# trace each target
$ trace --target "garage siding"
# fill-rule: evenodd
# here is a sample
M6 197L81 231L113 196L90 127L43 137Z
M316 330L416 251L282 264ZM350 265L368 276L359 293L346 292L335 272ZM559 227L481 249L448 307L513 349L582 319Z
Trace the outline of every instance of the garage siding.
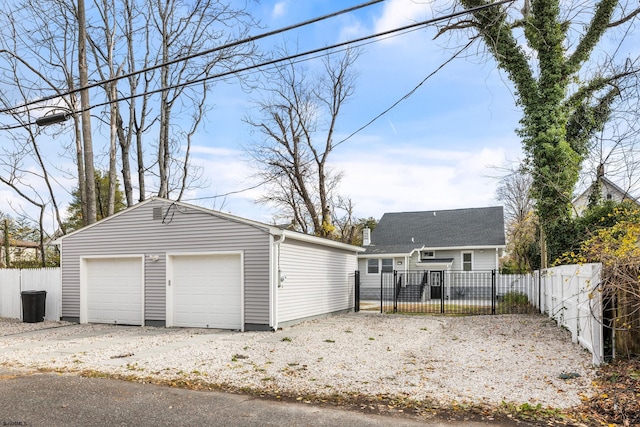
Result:
M354 301L354 273L357 268L357 253L334 248L329 248L309 243L288 239L280 246L280 275L284 278L278 291L278 319L280 323L321 315L333 312L352 309Z
M165 321L166 293L166 252L185 252L244 251L245 293L245 324L269 324L269 235L266 230L182 205L175 205L164 200L150 200L78 233L65 237L62 242L62 285L63 293L62 316L72 318L79 317L80 307L80 281L79 260L81 256L93 256L139 254L145 254L145 320ZM162 209L162 219L153 219L154 208Z

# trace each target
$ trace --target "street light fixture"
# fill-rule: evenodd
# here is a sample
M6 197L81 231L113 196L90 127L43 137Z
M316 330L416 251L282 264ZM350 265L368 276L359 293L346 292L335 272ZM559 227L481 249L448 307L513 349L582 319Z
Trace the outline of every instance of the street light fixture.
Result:
M63 122L69 119L71 114L67 112L57 113L49 115L44 116L36 119L36 124L39 126L47 126Z

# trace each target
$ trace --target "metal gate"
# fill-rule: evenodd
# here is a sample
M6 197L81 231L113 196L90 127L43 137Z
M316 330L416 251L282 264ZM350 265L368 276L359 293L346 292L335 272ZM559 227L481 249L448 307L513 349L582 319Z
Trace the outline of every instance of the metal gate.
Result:
M532 299L535 294L536 281L515 279L510 276L497 274L496 270L480 271L423 270L421 271L401 271L385 272L380 274L380 287L375 293L375 299L371 298L372 288L368 289L369 298L365 301L360 295L361 283L359 283L357 295L358 309L378 310L382 313L417 313L457 315L501 314L538 312Z

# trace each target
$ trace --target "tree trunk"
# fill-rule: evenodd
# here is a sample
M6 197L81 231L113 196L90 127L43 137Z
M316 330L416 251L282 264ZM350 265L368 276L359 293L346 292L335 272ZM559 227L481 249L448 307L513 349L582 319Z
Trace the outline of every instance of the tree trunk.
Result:
M544 228L542 224L540 224L540 269L544 269L548 268L548 264L547 243L546 234Z
M86 47L86 25L84 0L78 0L78 24L79 28L78 43L78 59L81 106L83 148L84 152L84 176L85 182L86 200L83 201L86 206L86 216L84 219L84 224L89 225L96 222L96 198L95 175L90 117L90 102L88 90L88 73Z
M11 263L10 244L10 236L9 223L9 219L5 219L4 222L3 238L4 254L4 268L9 268Z
M116 103L112 101L117 100L116 86L115 82L109 85L110 97L112 102L110 106L110 138L109 161L109 169L108 176L109 182L108 197L107 216L113 215L115 211L115 198L117 178L117 164L116 160L117 152L117 114Z

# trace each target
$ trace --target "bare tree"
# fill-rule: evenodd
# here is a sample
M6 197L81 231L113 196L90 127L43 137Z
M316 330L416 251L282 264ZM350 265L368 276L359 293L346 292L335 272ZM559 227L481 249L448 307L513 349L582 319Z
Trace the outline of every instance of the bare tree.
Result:
M190 129L185 133L192 135L209 107L203 101L209 88L208 84L189 86L184 83L203 79L216 71L233 69L239 64L248 60L256 54L253 44L242 44L203 55L193 56L197 53L216 46L228 45L230 41L245 37L254 22L245 11L235 8L231 3L218 0L198 0L191 2L179 0L148 0L150 17L158 37L159 50L155 60L161 65L159 85L162 89L159 101L159 131L157 151L158 178L159 182L158 195L162 197L169 197L173 187L178 188L180 198L186 189L180 187L188 182L184 172L188 170L189 145L183 146L177 142L179 132L176 117L180 116L182 120L190 120L191 124ZM174 110L179 102L182 111L190 111L187 115ZM190 58L180 62L168 63L177 58ZM181 158L178 154L180 147L186 152ZM231 34L230 28L236 32Z
M3 30L0 42L0 55L3 59L0 69L0 81L11 84L12 90L0 94L0 105L7 110L16 123L13 130L6 130L6 140L13 144L4 144L0 157L3 177L2 182L11 188L26 201L39 209L41 218L35 221L42 227L42 217L47 206L51 204L57 225L64 233L64 223L61 217L52 172L55 168L52 161L42 154L39 142L46 137L44 130L30 124L44 114L73 111L75 107L75 96L60 97L49 102L20 108L12 108L17 103L24 103L38 97L45 91L60 93L65 90L67 82L72 82L74 73L67 61L76 48L69 44L59 45L60 49L43 50L41 37L52 39L57 35L48 31L52 27L39 27L37 32L26 32L19 26L21 16L14 12L0 14ZM61 15L51 15L46 18L38 17L58 26L58 34L64 31L72 31L73 25ZM48 61L53 64L49 67L39 67L35 61ZM78 117L73 116L76 135L80 134ZM27 2L21 12L28 12L33 5ZM43 185L47 193L38 193L37 188ZM81 146L76 153L79 159L83 158ZM54 135L61 135L60 129L53 129ZM82 171L82 161L78 168ZM23 49L26 45L31 49ZM20 51L24 56L18 55Z
M71 116L73 127L57 128L55 133L61 143L65 143L64 135L71 135L75 143L66 145L77 165L77 172L61 171L78 177L80 192L83 198L83 218L89 218L91 203L87 203L85 163L88 157L92 163L94 154L87 154L83 142L82 124L79 115L71 114L79 108L76 94L51 99L51 95L60 94L78 87L78 42L75 37L78 33L77 11L72 4L58 0L46 0L36 3L30 0L25 0L14 10L2 14L3 40L6 47L2 54L8 59L6 67L0 78L4 83L13 89L3 101L6 108L46 97L52 100L13 110L13 118L20 122L17 115L22 114L23 132L32 143L34 150L39 149L37 140L44 136L28 128L29 124L42 115L62 112ZM54 190L48 184L49 196L37 195L42 199L52 204L59 228L64 232L64 226L60 218L58 204ZM43 176L50 176L50 170L57 168L53 159L44 159L43 162L34 162L43 169ZM22 96L14 96L17 92Z
M605 176L617 184L631 197L640 195L640 120L640 110L638 101L640 97L640 87L639 76L633 76L634 78L627 79L625 87L621 88L619 96L612 105L610 118L606 127L596 134L584 167L583 176L583 186L597 185L600 179Z
M332 210L337 201L336 188L340 179L340 173L331 171L328 165L328 159L334 147L333 139L341 109L355 90L355 74L352 69L359 55L357 51L349 50L339 56L327 56L323 61L322 72L311 76L307 70L293 63L277 69L275 76L270 78L274 85L267 88L265 97L258 103L259 118L249 116L244 120L262 134L263 142L246 149L259 170L259 175L267 184L267 193L259 202L279 208L281 215L290 219L303 232L325 237L331 236L335 229L332 218Z
M85 198L83 201L86 206L85 226L96 222L97 218L96 213L96 195L95 188L93 142L92 137L90 105L88 83L87 44L87 33L85 4L84 0L77 0L76 18L78 23L78 60L80 95L81 115L84 169L85 177L79 177L80 180L84 179L85 183Z
M507 240L507 252L508 260L505 266L517 272L531 272L536 264L532 258L535 254L537 218L535 211L535 203L531 194L532 178L527 172L520 169L511 169L501 180L496 192L496 197L503 204L504 210Z
M1 29L0 54L9 59L8 65L0 64L0 82L6 90L1 102L8 108L42 98L51 99L51 95L87 87L89 75L95 80L112 79L126 72L127 79L110 81L98 89L83 90L80 104L75 94L61 97L48 107L49 112L64 111L71 115L73 127L56 128L57 143L63 145L77 165L77 172L62 171L77 176L85 221L91 223L96 202L90 194L96 186L89 183L101 158L107 158L110 181L110 203L112 207L118 165L120 165L127 205L134 204L135 185L139 190L138 200L142 200L155 188L164 197L182 197L185 191L200 184L202 173L190 164L190 152L194 137L211 107L209 92L213 86L207 77L256 58L256 47L250 43L242 43L229 48L216 49L244 37L256 23L249 14L230 1L216 0L181 1L131 0L112 2L102 0L70 2L62 0L23 0L14 11L0 11ZM110 135L106 144L99 138L94 150L89 112L95 117L104 117ZM13 96L19 85L26 89L22 98ZM159 138L148 138L150 133L158 131ZM91 50L88 59L82 51L86 48ZM11 156L6 154L6 163L12 164ZM31 119L37 118L39 113L33 113ZM137 169L137 179L132 176Z
M117 172L117 155L118 125L122 125L122 119L120 115L117 90L117 84L114 80L122 70L122 66L115 63L116 38L118 34L118 27L117 23L118 17L116 6L114 2L103 0L96 0L94 2L102 23L103 36L102 43L98 44L91 37L89 41L95 61L98 65L104 59L105 67L96 67L101 80L109 80L110 82L104 85L104 90L109 103L109 113L108 117L109 127L109 143L108 156L109 160L108 173L108 186L107 209L108 215L112 215L115 210L115 202L116 184L118 179ZM103 72L106 68L108 73Z

